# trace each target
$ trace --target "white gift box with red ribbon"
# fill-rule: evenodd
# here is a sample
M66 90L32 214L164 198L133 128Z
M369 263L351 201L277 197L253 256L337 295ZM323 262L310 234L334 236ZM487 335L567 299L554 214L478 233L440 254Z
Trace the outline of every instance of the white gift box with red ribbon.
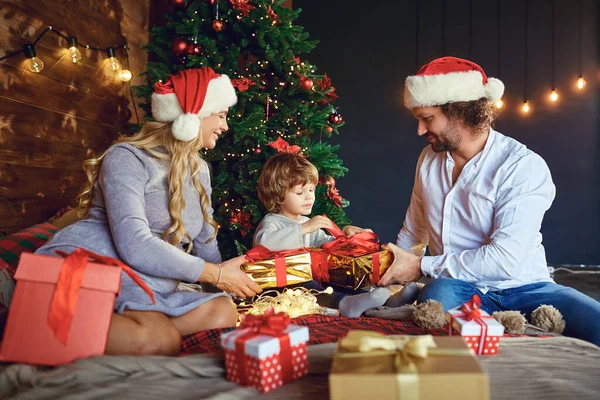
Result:
M449 327L449 335L460 335L476 355L493 355L498 353L500 338L504 333L504 326L497 321L486 312L480 309L480 301L479 296L475 295L470 301L456 308L447 311L445 317Z
M263 319L262 325L246 327L242 324L240 328L221 335L221 344L224 349L227 379L243 386L252 386L261 392L268 392L307 374L308 370L307 344L309 337L308 327L291 325L287 316L287 325L262 329L269 324L268 318L278 317L276 315L255 317Z

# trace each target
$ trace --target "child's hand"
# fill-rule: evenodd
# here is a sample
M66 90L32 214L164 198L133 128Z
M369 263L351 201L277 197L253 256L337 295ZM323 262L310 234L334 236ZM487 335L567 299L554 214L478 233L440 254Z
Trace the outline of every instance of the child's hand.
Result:
M320 229L332 229L333 227L330 220L328 218L319 215L312 218L308 221L301 224L302 231L302 235L312 233Z
M366 229L355 226L349 225L348 225L343 228L343 233L347 236L352 236L358 233L364 232L368 232L372 233L373 231L370 229Z

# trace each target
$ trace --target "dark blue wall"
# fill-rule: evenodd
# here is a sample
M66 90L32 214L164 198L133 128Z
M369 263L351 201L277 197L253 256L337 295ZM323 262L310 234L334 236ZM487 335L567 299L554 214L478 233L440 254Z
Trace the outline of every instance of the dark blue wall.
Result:
M592 0L583 0L583 71L588 84L584 92L576 92L573 86L578 74L579 46L579 1L556 1L555 79L560 98L556 105L547 100L552 80L552 0L531 0L529 9L528 72L529 99L532 104L532 114L525 118L518 109L524 95L525 21L525 0L502 0L500 16L500 64L498 64L497 1L473 1L472 35L469 34L469 0L447 0L445 23L442 23L443 0L420 0L419 59L416 61L416 0L351 2L339 0L293 0L293 7L304 9L297 22L320 44L306 59L317 66L317 73L328 72L340 97L337 103L346 123L333 142L341 144L340 156L351 171L337 183L342 195L352 202L347 212L355 224L373 228L383 241L393 241L402 224L412 188L416 159L426 142L416 135L416 122L402 104L403 83L406 76L416 73L416 67L442 55L452 55L471 59L480 64L489 75L500 78L506 84L505 109L496 124L497 130L520 141L542 156L549 165L557 190L557 196L551 209L547 212L542 229L549 263L600 264L600 144L598 106L598 3Z

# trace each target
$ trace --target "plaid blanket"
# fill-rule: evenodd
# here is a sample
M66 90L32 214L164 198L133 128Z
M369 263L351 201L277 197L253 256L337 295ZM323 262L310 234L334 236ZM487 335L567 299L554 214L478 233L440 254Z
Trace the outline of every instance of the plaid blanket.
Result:
M49 223L41 223L22 230L4 237L0 237L0 265L3 262L8 265L7 271L13 276L17 267L21 253L26 252L32 253L44 244L56 233L57 229L55 226Z
M367 317L351 318L336 316L308 315L291 320L293 324L308 326L310 338L308 345L315 344L337 342L340 338L344 337L349 330L354 329L371 330L386 334L407 334L414 335L431 334L437 336L447 335L447 330L429 330L419 327L413 321L397 321L380 318ZM222 352L220 341L221 334L234 328L225 328L205 331L183 337L181 355L200 353L218 353Z

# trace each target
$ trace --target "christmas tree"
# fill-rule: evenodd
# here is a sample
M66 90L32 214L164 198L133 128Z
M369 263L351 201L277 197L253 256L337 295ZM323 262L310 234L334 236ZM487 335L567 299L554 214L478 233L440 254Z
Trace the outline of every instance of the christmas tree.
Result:
M144 47L155 61L149 62L146 74L149 85L136 87L136 95L147 99L147 103L143 105L148 116L153 84L182 69L207 66L230 77L238 93L238 103L230 111L228 120L229 131L220 138L216 148L201 155L212 167L213 206L216 220L219 224L219 242L224 259L243 253L252 246L252 239L255 228L266 212L258 200L256 192L257 182L261 167L269 157L278 152L289 151L300 152L319 170L320 182L317 188L313 215L325 214L341 227L350 222L343 209L348 204L335 187L335 179L343 176L347 170L336 154L338 147L326 142L344 124L333 103L337 97L328 74L318 74L316 66L310 64L305 57L316 45L316 41L307 40L308 36L301 26L292 24L302 10L292 10L282 6L283 0L170 0L176 11L166 16L166 26L152 28L152 40Z

